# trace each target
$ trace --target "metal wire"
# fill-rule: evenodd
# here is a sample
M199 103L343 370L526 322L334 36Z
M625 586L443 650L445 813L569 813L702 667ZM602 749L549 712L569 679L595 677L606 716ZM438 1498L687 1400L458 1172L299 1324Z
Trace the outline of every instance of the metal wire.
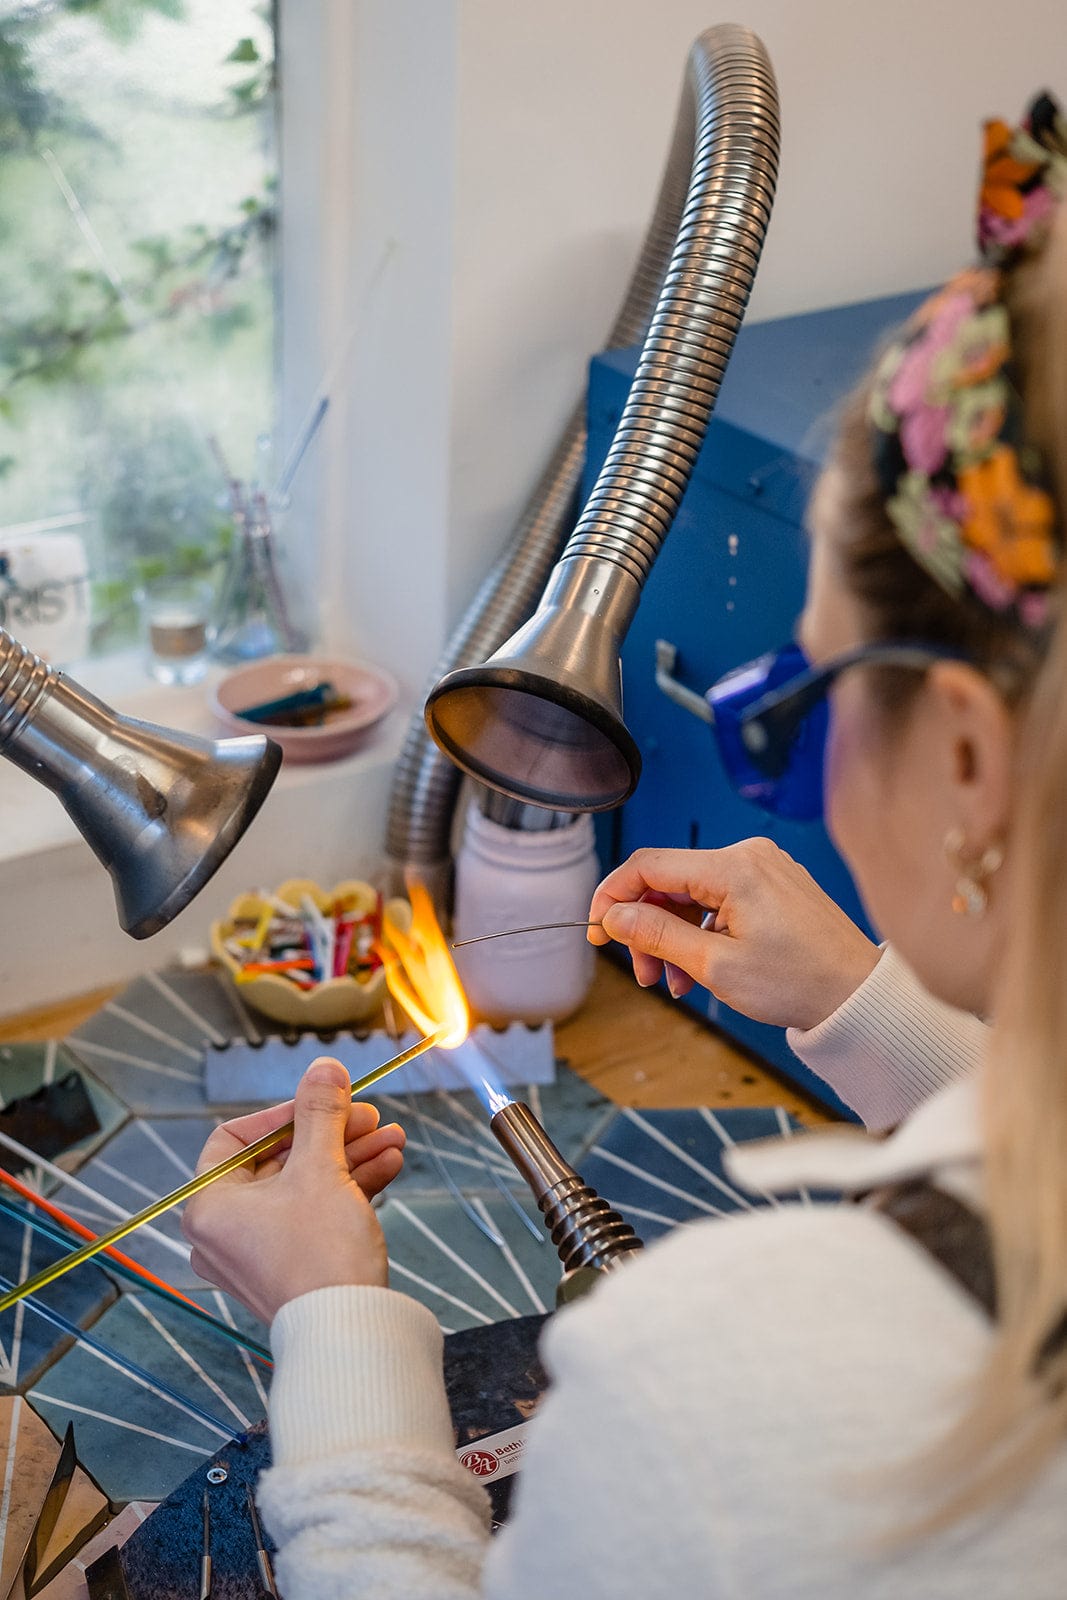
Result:
M579 920L559 922L495 931L459 941L452 942L450 948L454 950L491 940L544 931L552 931L557 929L603 927L602 921L593 921Z

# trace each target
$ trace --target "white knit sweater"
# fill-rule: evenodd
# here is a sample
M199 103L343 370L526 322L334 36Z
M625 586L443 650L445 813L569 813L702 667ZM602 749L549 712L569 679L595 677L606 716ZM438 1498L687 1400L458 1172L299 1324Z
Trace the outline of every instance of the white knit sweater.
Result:
M906 1499L907 1465L937 1438L990 1339L986 1317L921 1250L883 1218L858 1206L779 1208L682 1228L549 1324L542 1351L553 1385L533 1423L512 1521L490 1544L486 1501L480 1485L457 1462L441 1377L441 1334L429 1311L389 1289L339 1288L309 1294L285 1306L271 1328L276 1367L271 1403L274 1465L260 1483L263 1514L279 1546L278 1573L286 1600L465 1600L478 1595L520 1600L669 1597L673 1600L1060 1600L1067 1591L1067 1454L1012 1505L917 1546L878 1543L915 1509ZM885 1142L841 1131L736 1152L732 1175L754 1187L862 1187L925 1171L972 1199L980 1198L980 1148L974 1075L950 1081L981 1050L982 1026L931 1002L890 954L858 995L823 1027L791 1042L853 1104L879 1122L920 1098L923 1086L947 1083ZM921 1047L914 1058L899 1052L910 1031Z

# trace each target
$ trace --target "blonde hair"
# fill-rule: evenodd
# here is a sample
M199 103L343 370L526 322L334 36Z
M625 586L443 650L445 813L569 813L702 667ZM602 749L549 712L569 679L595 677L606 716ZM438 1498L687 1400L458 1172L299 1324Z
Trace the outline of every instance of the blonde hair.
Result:
M1067 663L1067 590L1061 573L1051 640L1039 645L1014 622L994 615L974 599L948 597L903 549L886 515L872 465L865 384L846 408L836 453L846 499L841 552L845 580L861 603L873 638L923 638L958 648L987 673L1017 714L1019 786L1012 826L1012 899L983 1105L989 1222L995 1262L998 1308L991 1352L954 1427L920 1465L918 1488L937 1491L936 1509L914 1527L929 1532L1023 1488L1067 1435L1067 1339L1054 1344L1067 1312ZM1067 535L1067 201L1041 254L1012 270L1006 293L1028 438L1042 451L1057 506L1061 536ZM918 689L914 677L883 671L873 689L890 717L902 713Z

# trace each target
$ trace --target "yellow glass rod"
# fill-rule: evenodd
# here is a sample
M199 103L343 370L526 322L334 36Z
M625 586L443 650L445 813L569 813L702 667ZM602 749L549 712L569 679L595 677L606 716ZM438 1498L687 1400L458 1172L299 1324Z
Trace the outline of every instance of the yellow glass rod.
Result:
M271 1154L290 1138L295 1124L290 1121L228 1158L203 1172L119 1224L109 1232L99 1236L44 1269L32 1278L16 1286L0 1297L0 1315L28 1295L36 1293L66 1273L124 1238L144 1224L152 1222L168 1210L201 1191L216 1180L241 1167ZM446 1033L447 1029L438 1029L351 1085L351 1097L353 1101L368 1088L390 1073L434 1046Z

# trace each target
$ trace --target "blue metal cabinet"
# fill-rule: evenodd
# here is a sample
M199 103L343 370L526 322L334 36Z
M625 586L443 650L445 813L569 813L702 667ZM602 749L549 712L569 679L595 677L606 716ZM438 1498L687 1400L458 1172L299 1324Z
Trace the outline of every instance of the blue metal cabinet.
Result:
M674 675L701 694L725 671L789 639L803 601L806 565L805 501L832 434L832 410L864 371L881 336L905 318L920 297L910 294L754 325L740 333L700 457L675 521L646 586L623 653L624 716L642 751L643 773L636 793L619 811L599 820L599 846L606 869L642 845L717 847L757 834L768 835L804 865L848 914L867 927L850 875L820 825L780 821L739 800L724 780L709 727L656 688L655 641L665 638L678 648ZM591 362L586 490L588 494L611 442L635 370L637 351L608 352ZM731 1036L834 1106L836 1098L790 1053L782 1030L745 1019L699 989L685 1002Z

